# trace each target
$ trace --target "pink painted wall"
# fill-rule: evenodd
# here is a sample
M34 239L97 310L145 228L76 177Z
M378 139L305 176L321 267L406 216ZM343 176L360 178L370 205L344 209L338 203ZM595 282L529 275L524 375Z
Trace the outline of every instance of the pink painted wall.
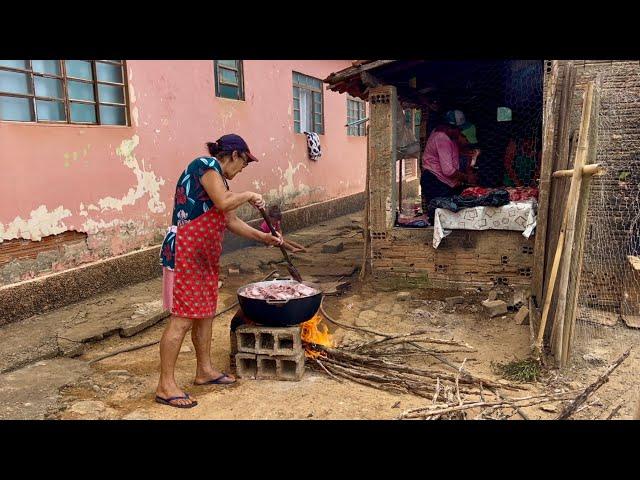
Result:
M175 184L182 169L193 159L206 153L204 142L214 140L224 133L237 133L244 137L260 162L249 167L231 183L232 191L254 190L283 203L286 208L337 198L364 191L366 138L346 136L346 96L324 90L325 134L321 136L323 155L318 162L309 161L306 151L306 137L293 131L292 70L321 79L349 65L348 61L244 61L245 102L215 97L213 61L127 61L131 122L130 127L59 125L0 121L0 241L15 238L38 239L67 230L87 231L89 248L95 250L90 259L121 253L158 242L170 221Z

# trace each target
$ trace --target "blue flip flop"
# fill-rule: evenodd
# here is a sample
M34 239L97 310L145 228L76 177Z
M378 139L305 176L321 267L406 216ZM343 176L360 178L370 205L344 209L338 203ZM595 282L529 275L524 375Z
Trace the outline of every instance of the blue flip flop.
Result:
M226 378L231 378L225 373L227 372L222 372L222 375L221 375L215 379L206 382L200 383L195 383L194 381L194 384L199 386L217 384L225 385L229 385L234 383L237 381L235 380L231 382L226 382L220 381Z
M171 397L166 399L156 395L155 402L177 408L192 408L199 404L196 400L192 400L188 393L183 396L177 396ZM192 403L186 405L178 404L174 404L170 402L179 399L189 399Z

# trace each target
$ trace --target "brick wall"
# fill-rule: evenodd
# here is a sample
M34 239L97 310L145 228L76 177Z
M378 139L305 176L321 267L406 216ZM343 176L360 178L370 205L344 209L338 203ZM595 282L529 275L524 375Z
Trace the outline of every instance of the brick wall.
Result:
M372 260L374 271L384 272L435 287L451 287L490 286L499 284L525 286L530 286L532 271L534 238L526 239L520 232L506 231L468 231L456 230L443 240L438 249L434 249L432 245L433 229L409 229L395 228L383 233L372 233Z

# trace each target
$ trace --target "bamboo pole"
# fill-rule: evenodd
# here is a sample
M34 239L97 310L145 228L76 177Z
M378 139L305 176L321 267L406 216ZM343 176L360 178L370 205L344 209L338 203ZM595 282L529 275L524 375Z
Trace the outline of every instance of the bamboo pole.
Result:
M544 296L544 305L539 330L535 346L536 354L539 358L541 354L543 341L550 307L555 287L558 269L564 246L565 228L566 230L568 206L564 212L559 236L550 276Z
M573 254L577 211L582 182L582 169L586 159L588 144L588 134L590 127L594 86L593 82L589 82L585 89L579 139L579 144L574 163L574 170L566 206L568 210L563 250L565 254L561 260L560 269L561 274L558 288L559 292L554 325L554 329L557 333L555 337L554 354L561 367L566 365L566 354L564 349L568 342L569 329L566 324L565 318L567 303L567 297L572 254Z
M597 176L602 175L607 171L598 164L590 164L586 165L582 168L582 175L595 175ZM552 177L555 178L568 177L572 177L574 173L574 168L569 170L560 170L553 173Z
M571 259L567 295L567 309L565 315L565 321L569 328L564 340L563 351L564 358L562 364L566 365L569 361L573 341L578 305L578 296L580 285L587 221L591 180L593 175L584 175L576 208L576 222L575 227L576 233L574 239L573 254ZM601 78L599 74L594 83L589 114L589 126L584 137L584 149L581 153L584 157L585 166L583 171L595 160L597 147L598 129L597 121L599 110L599 95L601 84ZM583 146L582 140L579 147Z

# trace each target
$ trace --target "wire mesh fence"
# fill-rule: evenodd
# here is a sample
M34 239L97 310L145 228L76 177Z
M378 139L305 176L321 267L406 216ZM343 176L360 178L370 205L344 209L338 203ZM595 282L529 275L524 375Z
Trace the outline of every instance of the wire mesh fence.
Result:
M595 161L606 169L605 174L592 179L583 261L578 302L577 325L575 343L578 348L587 351L597 348L601 342L617 344L621 347L640 342L640 271L634 257L640 256L640 66L638 62L613 62L596 70L601 77L597 154ZM583 72L583 77L586 81L589 77L588 72Z
M475 181L463 186L478 186L486 188L536 188L540 170L542 143L542 121L543 61L478 61L474 62L441 62L434 71L433 84L433 93L428 93L419 109L406 108L402 114L407 126L414 131L420 144L420 165L430 137L453 118L460 129L455 139L459 150L459 171L467 171L473 166ZM422 213L427 212L428 192L423 192Z

